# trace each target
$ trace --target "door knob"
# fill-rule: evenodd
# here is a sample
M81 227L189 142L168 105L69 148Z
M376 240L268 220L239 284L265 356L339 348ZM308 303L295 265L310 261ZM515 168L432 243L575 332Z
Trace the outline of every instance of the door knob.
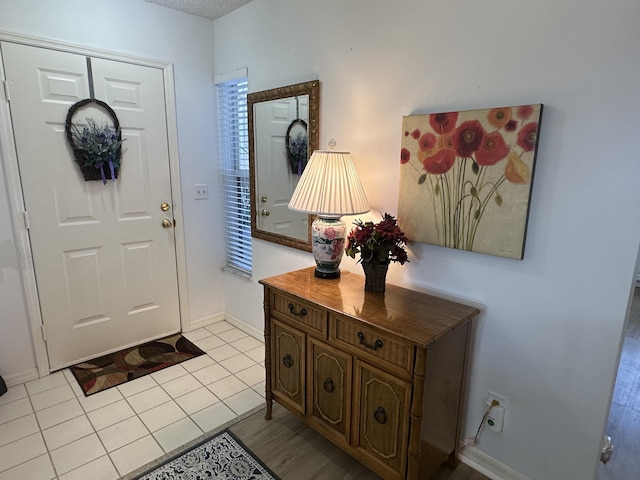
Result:
M270 211L266 210L268 209L264 209L261 211L261 215L264 216L268 216L270 215Z
M170 205L168 203L164 202L161 205L161 210L164 211L168 211L170 209Z
M170 228L173 226L173 222L169 219L165 218L162 222L162 226L165 228Z
M266 203L268 201L268 197L265 195L264 194L261 198L261 202Z

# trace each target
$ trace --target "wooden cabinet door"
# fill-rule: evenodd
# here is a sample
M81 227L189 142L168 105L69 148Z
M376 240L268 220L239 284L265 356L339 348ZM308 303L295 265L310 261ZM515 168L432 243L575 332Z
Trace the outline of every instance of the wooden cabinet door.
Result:
M305 411L305 334L298 331L272 318L272 353L273 383L272 387L273 393L279 400L304 415Z
M407 382L356 359L355 363L353 429L353 446L361 453L372 459L386 472L385 478L404 478L406 466L411 385Z
M308 376L309 380L311 419L317 429L336 441L345 444L349 441L351 410L352 361L351 355L347 354L311 337L309 341L310 358L308 366Z

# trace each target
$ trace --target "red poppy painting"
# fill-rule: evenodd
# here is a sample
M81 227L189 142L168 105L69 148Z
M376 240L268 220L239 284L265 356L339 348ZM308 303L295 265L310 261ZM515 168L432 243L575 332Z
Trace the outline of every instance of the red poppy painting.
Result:
M398 218L409 240L517 259L523 258L532 182L542 113L542 104L525 105L466 111L407 116L403 118L403 132L400 156L400 192Z

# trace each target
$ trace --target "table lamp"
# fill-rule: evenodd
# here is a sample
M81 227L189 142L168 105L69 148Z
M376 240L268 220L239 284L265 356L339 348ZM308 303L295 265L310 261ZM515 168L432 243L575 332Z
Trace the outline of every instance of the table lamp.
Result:
M329 279L341 277L339 266L343 256L347 234L346 225L340 216L361 214L370 211L367 199L349 152L340 152L332 150L324 151L316 150L312 155L295 189L288 206L291 210L318 215L312 224L312 251L316 264L315 277Z

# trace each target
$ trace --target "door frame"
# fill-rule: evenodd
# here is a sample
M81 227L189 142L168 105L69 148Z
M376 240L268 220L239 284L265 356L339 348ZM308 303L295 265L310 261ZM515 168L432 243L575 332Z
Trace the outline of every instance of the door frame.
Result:
M0 30L0 41L15 43L144 66L158 68L163 72L171 190L173 205L173 215L176 222L174 231L177 271L178 301L181 331L189 330L189 321L186 258L179 163L178 138L176 115L173 66L171 62L148 59L62 42L36 37L17 34ZM34 265L29 237L15 143L9 105L4 87L0 89L0 159L3 164L17 250L31 333L39 378L50 374L50 366L43 334L43 322L39 302ZM2 54L0 53L0 82L5 82Z

